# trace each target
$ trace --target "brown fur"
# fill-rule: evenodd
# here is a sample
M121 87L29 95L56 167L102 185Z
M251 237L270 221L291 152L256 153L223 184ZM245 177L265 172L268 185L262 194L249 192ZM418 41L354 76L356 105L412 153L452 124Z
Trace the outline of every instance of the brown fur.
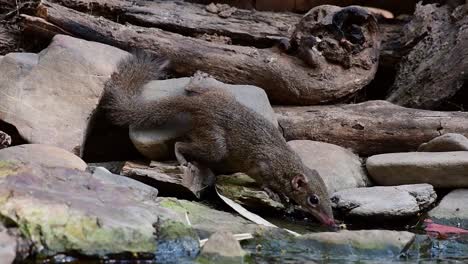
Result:
M132 125L148 127L155 127L163 124L180 114L184 114L190 117L192 125L186 140L176 143L176 155L181 163L193 161L202 163L223 173L243 172L251 176L264 187L283 195L297 202L320 219L315 213L319 212L327 216L329 220L333 218L329 197L324 182L316 171L308 169L302 162L299 156L289 147L277 128L266 119L238 102L230 93L225 90L214 87L199 87L190 84L186 89L188 94L156 101L143 101L139 96L142 86L149 81L157 78L161 73L161 61L142 54L138 54L121 62L116 73L112 75L105 88L106 100L104 106L109 111L109 116L114 123L121 125ZM314 193L320 200L320 204L312 207L307 202L307 198Z

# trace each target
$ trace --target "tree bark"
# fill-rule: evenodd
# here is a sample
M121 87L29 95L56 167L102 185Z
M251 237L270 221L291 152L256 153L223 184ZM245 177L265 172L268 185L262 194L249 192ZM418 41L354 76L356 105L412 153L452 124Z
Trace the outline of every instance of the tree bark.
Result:
M353 54L349 56L366 56L371 62L370 68L354 67L347 69L338 64L328 63L317 69L311 68L298 58L281 52L274 48L270 49L259 49L247 47L214 43L183 36L158 29L119 24L106 19L96 17L81 13L43 0L36 15L57 26L75 36L89 40L101 42L125 49L138 48L152 51L170 59L175 71L182 75L189 76L199 70L209 73L219 80L228 83L238 83L255 85L264 89L273 102L284 104L297 104L301 105L326 103L339 100L352 94L370 82L376 70L375 57L378 52L378 43L370 43L357 55ZM371 42L375 35L366 39Z
M300 21L302 15L289 12L276 13L272 12L238 9L230 17L221 17L216 13L209 13L205 5L176 1L146 1L132 2L128 0L51 0L53 2L72 9L90 14L103 16L115 22L123 23L127 22L134 25L146 27L154 27L187 36L198 37L203 34L225 36L231 40L232 44L262 48L271 47L277 44L279 38L290 38L296 24ZM403 27L407 22L399 19L386 20L382 18L379 22L381 37L381 53L379 65L384 68L394 68L404 54L401 38Z
M6 28L4 24L0 23L0 55L4 55L8 53L17 49L18 45L17 34L15 34L10 30Z
M448 5L439 6L435 4L423 5L418 3L414 18L405 28L402 41L408 43L415 42L414 47L400 63L393 88L388 100L396 104L408 107L428 109L436 109L457 94L467 82L468 78L468 10L462 5L454 9Z
M460 112L446 112L422 110L401 107L385 101L369 101L361 104L322 106L296 107L276 107L275 111L278 116L279 123L287 140L305 139L326 142L349 148L363 156L383 153L416 151L420 144L424 143L442 134L449 133L457 133L468 136L468 113Z
M136 2L127 0L79 0L53 0L53 2L72 9L94 15L100 15L116 22L123 23L127 22L135 25L147 27L154 27L188 36L196 37L204 34L225 36L230 38L234 44L248 45L263 48L273 46L280 38L290 36L294 27L302 17L300 14L288 13L260 12L249 10L236 9L230 16L223 16L220 9L209 11L206 5L195 4L181 1L140 1Z
M224 3L241 8L263 10L285 11L306 12L312 8L324 4L342 6L357 5L368 6L380 8L391 11L396 15L403 14L412 14L414 10L414 6L418 1L414 0L404 1L389 1L361 0L218 0L217 3ZM185 0L189 2L208 4L214 1L211 0Z

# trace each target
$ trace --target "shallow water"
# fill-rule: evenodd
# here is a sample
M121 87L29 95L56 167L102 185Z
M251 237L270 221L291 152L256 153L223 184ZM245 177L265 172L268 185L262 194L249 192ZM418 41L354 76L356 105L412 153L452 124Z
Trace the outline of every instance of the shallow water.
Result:
M288 247L288 242L282 241L275 247L275 241L271 241L273 246L269 247L271 250L263 248L260 250L256 245L246 242L242 243L243 248L251 254L247 257L243 263L257 263L261 264L274 263L332 263L345 264L349 263L356 264L399 263L468 263L468 235L456 235L441 237L427 236L420 222L409 225L398 228L387 228L393 230L406 230L417 234L415 241L404 253L399 256L376 256L348 255L328 254L314 252L306 250L302 250L294 246ZM164 263L177 263L188 264L195 263L193 259L174 259L157 257L157 260L145 259L136 260L123 257L102 259L82 258L61 255L57 257L43 260L31 260L26 263L62 263L85 264L110 263L139 263L143 264ZM290 218L280 218L273 216L267 217L267 220L280 227L289 229L299 233L322 232L329 230L319 225L306 220L303 221ZM368 229L352 224L348 224L347 229ZM159 252L158 255L163 254L165 252ZM426 216L421 216L422 220Z
M244 248L252 254L243 263L257 263L261 264L274 263L333 263L344 264L351 263L355 264L394 263L468 263L468 235L451 236L443 239L422 235L418 235L413 244L405 253L395 257L377 256L370 256L366 257L353 255L336 255L330 254L325 256L322 254L318 255L313 252L305 252L298 251L293 248L289 251L287 249L271 251L259 250L254 246L244 245ZM142 260L108 259L87 259L62 256L40 261L30 261L27 263L63 263L86 264L109 263L139 263L143 264L164 263L195 263L190 259L186 259L168 260L164 262L152 260Z
M309 252L269 252L253 253L251 263L330 263L420 263L468 263L468 235L460 236L455 236L444 239L433 238L421 235L418 235L413 245L409 248L407 252L398 256L391 258L383 256L381 257L367 257L351 255L315 255Z

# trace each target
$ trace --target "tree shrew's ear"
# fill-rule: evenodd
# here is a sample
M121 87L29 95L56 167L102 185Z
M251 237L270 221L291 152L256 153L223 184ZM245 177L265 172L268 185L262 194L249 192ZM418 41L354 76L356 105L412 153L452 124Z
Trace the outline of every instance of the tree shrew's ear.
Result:
M291 182L293 189L298 190L300 190L306 187L307 185L307 180L305 176L303 175L296 175L292 180Z

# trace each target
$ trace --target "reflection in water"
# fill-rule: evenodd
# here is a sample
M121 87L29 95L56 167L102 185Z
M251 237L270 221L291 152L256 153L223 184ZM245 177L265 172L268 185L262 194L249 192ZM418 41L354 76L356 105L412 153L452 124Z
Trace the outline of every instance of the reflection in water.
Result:
M258 263L262 264L277 263L336 263L340 264L351 263L355 264L400 263L468 263L468 234L438 237L419 234L415 239L411 246L405 252L400 255L396 255L384 253L373 254L349 253L348 248L341 252L323 250L325 247L317 251L293 240L286 237L275 237L276 239L266 236L264 242L256 243L246 241L242 243L243 248L251 253L246 259L244 263ZM164 263L195 263L195 260L185 259L168 259L164 262L151 260L125 260L125 258L91 259L74 258L62 255L42 262L36 262L32 261L28 263L69 263L80 264L115 263L139 263L143 264ZM324 231L319 226L296 222L296 226L289 221L276 221L275 224L303 233L310 232ZM287 226L283 225L288 222Z
M393 258L386 256L363 256L330 254L326 256L322 254L314 254L314 252L309 252L305 250L301 252L296 250L293 246L288 252L288 246L282 245L282 250L273 251L249 249L254 253L252 257L252 263L336 263L367 263L421 263L468 263L468 235L462 235L449 237L444 239L422 235L418 235L410 248L404 253Z

